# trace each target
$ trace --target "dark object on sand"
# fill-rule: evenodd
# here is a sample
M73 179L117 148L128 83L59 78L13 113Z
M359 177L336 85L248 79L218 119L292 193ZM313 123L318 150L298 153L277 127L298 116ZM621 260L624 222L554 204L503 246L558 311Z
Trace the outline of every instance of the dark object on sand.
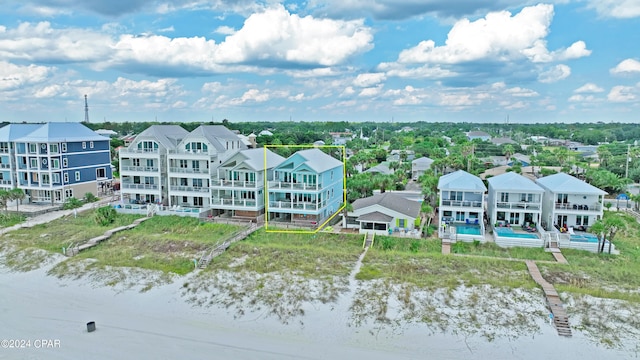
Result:
M87 330L88 332L92 332L96 330L96 326L94 321L92 321L87 323Z

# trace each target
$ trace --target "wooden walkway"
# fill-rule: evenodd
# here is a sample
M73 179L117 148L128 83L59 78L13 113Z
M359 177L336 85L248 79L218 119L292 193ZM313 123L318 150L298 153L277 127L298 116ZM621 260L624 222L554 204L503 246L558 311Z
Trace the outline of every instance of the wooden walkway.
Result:
M367 248L369 248L373 243L374 237L374 233L366 233L365 243L364 247Z
M542 287L548 302L556 329L559 335L569 337L573 336L570 328L568 316L565 310L557 292L554 287L543 278L535 262L531 260L526 260L525 262L530 274L534 281Z
M238 233L233 234L226 240L220 243L218 243L204 253L198 262L196 266L200 269L206 268L213 258L225 252L229 247L233 243L244 239L261 227L256 224L252 223L251 227L245 230Z

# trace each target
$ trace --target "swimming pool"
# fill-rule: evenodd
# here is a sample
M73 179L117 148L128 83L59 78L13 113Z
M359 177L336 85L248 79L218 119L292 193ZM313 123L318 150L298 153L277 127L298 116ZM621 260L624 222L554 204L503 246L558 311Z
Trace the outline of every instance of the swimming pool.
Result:
M535 239L539 239L537 238L539 237L534 234L522 233L515 233L512 229L508 228L496 228L495 230L497 235L503 237L520 238Z
M455 225L457 233L461 235L481 235L480 227L475 225Z
M583 233L579 234L571 235L570 238L571 241L584 242L588 242L597 243L598 239L596 235L588 233Z

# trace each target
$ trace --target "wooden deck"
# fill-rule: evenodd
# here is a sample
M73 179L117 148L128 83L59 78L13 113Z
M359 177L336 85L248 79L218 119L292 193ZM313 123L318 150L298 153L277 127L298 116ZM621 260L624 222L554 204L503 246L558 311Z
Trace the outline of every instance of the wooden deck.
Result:
M545 294L553 319L554 324L559 335L569 337L573 336L570 328L568 316L565 310L557 292L554 287L543 278L535 262L531 260L526 260L525 262L531 276L537 284L541 286Z

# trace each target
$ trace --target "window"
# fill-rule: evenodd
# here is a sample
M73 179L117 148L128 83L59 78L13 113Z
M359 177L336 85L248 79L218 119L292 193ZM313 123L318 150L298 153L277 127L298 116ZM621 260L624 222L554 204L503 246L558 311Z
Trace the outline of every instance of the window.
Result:
M500 194L501 198L500 202L509 202L509 193L501 192Z
M58 144L50 144L50 153L58 153Z
M201 197L194 197L194 206L203 206L203 198Z
M133 166L137 166L136 167L140 166L140 159L134 159L136 158L132 159L132 162Z
M60 182L60 174L58 173L53 173L52 176L52 183L57 184L61 183Z
M61 148L62 152L66 152L67 150L67 145L66 143L62 143L61 146Z
M193 186L199 188L201 188L203 184L203 183L202 179L193 179Z
M36 168L38 167L38 163L36 158L31 158L30 161L30 167L32 168Z
M187 178L180 178L180 186L186 186L188 185Z
M30 143L29 146L29 153L37 153L37 144Z
M67 158L63 158L63 167L68 167L68 160Z
M59 169L60 167L60 160L58 159L52 159L51 162L51 168L54 169Z
M99 178L106 178L106 169L104 168L99 168L97 169L96 170L96 177Z
M69 183L69 175L66 171L63 175L63 183Z
M194 170L198 170L200 167L200 162L196 160L193 160L192 163L192 167Z
M82 142L82 149L86 149L86 142Z
M330 179L333 180L333 178L334 174L333 169L330 174Z
M187 196L183 196L182 199L182 203L184 204L188 203L188 198Z
M188 167L188 163L187 160L179 160L179 167L184 169Z
M77 171L75 173L75 181L80 181L80 173L81 172Z
M65 189L65 198L69 198L73 197L73 189Z
M149 168L153 168L154 166L154 160L152 159L147 159L146 162L146 166Z
M45 185L49 185L50 183L50 179L48 174L42 174L42 184Z
M405 228L406 226L406 219L397 219L398 221L398 227L401 228Z
M449 200L453 200L462 201L463 196L463 192L459 191L460 192L452 191L449 194Z
M94 147L94 143L92 140L90 143L90 148L93 149Z
M568 194L557 194L557 203L562 203L566 204L568 201Z

